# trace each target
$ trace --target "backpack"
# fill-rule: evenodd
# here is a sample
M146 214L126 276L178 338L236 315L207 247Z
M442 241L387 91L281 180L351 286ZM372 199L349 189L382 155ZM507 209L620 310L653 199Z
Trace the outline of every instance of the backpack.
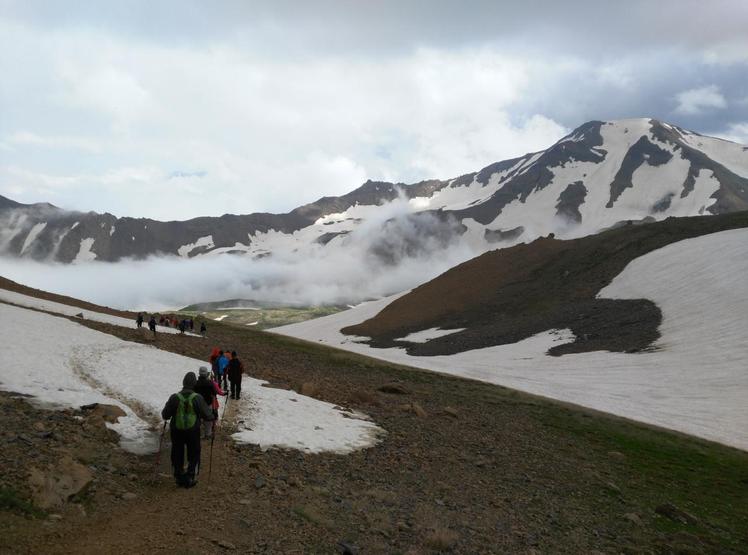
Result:
M189 430L195 426L197 419L197 415L194 408L193 401L198 394L193 392L186 399L180 392L177 396L179 403L174 419L175 419L175 427L179 430Z

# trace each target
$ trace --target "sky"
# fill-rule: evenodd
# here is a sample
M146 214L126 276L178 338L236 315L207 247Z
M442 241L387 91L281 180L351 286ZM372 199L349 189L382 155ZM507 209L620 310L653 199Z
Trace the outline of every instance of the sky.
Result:
M477 170L493 162L545 148L585 121L650 116L695 130L748 144L748 3L743 0L630 0L626 2L531 0L519 2L441 0L274 2L173 0L52 2L0 0L0 194L21 202L50 202L63 208L169 220L228 213L285 212L321 197L349 193L369 178L410 183L429 178L449 178Z

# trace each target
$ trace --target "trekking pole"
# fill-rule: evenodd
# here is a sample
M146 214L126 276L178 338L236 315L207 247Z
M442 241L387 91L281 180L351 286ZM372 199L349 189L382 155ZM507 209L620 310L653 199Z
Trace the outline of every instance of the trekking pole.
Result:
M164 421L162 431L160 436L158 450L156 456L154 474L158 475L158 471L160 464L160 459L163 442L164 437L166 428L168 421Z
M216 425L214 420L213 424L213 428L212 432L210 448L209 463L209 468L208 481L209 483L212 473L212 464L213 448L216 432Z

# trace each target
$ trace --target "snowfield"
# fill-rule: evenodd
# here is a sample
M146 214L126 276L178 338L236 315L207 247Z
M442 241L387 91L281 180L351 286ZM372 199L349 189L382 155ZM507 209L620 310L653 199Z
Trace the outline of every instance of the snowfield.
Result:
M119 339L90 329L64 318L0 303L0 319L3 323L4 347L0 351L0 389L32 396L37 403L54 407L76 407L92 403L113 404L123 409L127 415L110 427L120 434L122 447L139 454L156 450L161 410L171 394L181 389L182 378L187 371L197 371L205 362ZM243 383L244 397L239 403L237 416L241 428L234 437L239 442L257 443L264 448L281 447L313 452L327 451L345 453L375 444L383 431L362 415L349 414L329 404L287 391L266 388L263 381L245 377Z
M108 314L88 310L73 306L26 295L0 288L0 302L10 303L21 306L73 317L82 314L84 319L105 323L121 327L131 328L135 327L135 319L132 320ZM175 334L179 333L179 329L157 325L157 332ZM185 335L197 336L197 334L186 332ZM143 327L147 329L147 320Z
M545 354L551 346L573 340L570 330L550 330L517 343L470 351L448 356L415 357L398 348L374 349L360 342L363 338L344 336L338 331L346 326L359 323L376 314L398 296L362 304L353 309L315 320L277 328L273 332L329 345L396 363L467 377L565 401L690 434L748 450L748 312L748 229L727 231L675 243L634 260L600 293L600 297L626 299L648 298L662 309L661 338L651 352L632 354L597 352L552 357Z

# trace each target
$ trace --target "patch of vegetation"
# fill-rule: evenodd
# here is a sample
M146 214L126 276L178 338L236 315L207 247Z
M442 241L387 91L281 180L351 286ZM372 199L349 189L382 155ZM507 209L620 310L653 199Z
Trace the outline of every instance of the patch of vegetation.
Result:
M46 512L36 507L31 503L23 498L13 489L4 487L0 487L0 509L20 512L24 514L38 518L42 518L46 516Z
M182 310L179 314L197 319L204 319L210 331L211 322L219 321L223 323L246 326L262 330L305 321L337 313L348 308L343 306L314 306L310 307L271 307L241 308L226 310L214 310L198 311Z

